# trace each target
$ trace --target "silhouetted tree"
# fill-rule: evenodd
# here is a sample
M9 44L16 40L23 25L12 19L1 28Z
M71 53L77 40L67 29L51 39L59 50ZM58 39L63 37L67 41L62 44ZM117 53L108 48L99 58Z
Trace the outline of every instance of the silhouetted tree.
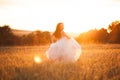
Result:
M120 43L120 21L115 21L113 22L109 25L108 30L110 31L109 35L110 34L109 38L109 42L112 43Z
M50 33L51 32L45 31L43 33L43 43L48 43L48 45L51 41L50 42L51 38Z
M32 33L29 34L23 37L22 41L23 45L34 45L34 34Z
M42 44L48 44L50 41L50 33L46 31L42 32L43 31L35 31L34 34L34 40L35 44L39 45Z
M46 31L44 32L38 30L36 31L30 33L30 34L22 36L21 39L22 37L22 44L25 45L41 45L50 43L50 33Z
M91 30L90 30L87 32L85 32L79 35L79 36L76 40L80 43L107 43L109 35L107 32L107 30L103 28L99 29L101 30L95 30L97 29Z
M14 36L12 32L10 27L7 25L3 25L5 26L0 27L0 46L7 45L14 45L14 41L12 40L14 40Z
M107 43L108 41L108 39L109 35L106 29L102 28L99 30L98 31L97 36L97 40L102 43Z

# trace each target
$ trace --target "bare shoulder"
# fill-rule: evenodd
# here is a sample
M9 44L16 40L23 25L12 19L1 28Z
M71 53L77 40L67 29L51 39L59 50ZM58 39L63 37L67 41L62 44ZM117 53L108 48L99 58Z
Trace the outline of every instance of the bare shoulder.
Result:
M70 39L71 37L67 35L64 31L61 31L61 34L67 38Z

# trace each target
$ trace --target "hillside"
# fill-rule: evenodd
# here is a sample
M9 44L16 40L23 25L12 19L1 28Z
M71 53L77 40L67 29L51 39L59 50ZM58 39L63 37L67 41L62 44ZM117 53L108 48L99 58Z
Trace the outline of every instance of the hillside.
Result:
M15 35L19 36L26 35L32 32L33 31L22 30L12 29L12 31Z
M15 35L19 36L26 35L32 32L33 31L23 30L12 29L12 31ZM72 37L76 37L80 34L79 33L67 32L68 35Z

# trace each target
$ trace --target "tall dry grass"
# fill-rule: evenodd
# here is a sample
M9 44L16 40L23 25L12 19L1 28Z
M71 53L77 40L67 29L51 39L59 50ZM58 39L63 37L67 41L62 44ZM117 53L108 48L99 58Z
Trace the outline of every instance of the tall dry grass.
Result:
M0 47L0 80L120 80L120 45L116 44L111 44L113 45L108 44L102 45L104 44L98 44L100 45L94 44L91 44L87 45L81 45L82 47L82 54L77 62L73 63L57 62L52 62L46 59L45 51L48 49L48 46L34 46L12 47ZM39 56L42 60L42 61L43 62L39 63L34 62L34 58L35 56Z

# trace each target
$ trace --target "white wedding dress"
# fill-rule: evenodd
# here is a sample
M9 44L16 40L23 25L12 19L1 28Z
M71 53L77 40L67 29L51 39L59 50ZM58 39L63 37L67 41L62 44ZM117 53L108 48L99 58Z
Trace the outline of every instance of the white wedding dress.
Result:
M46 54L48 58L48 59L53 60L59 61L60 59L60 61L71 62L77 61L79 59L81 52L81 47L73 38L69 39L68 39L65 37L64 37L60 39L56 42L51 44L49 48L46 52Z

